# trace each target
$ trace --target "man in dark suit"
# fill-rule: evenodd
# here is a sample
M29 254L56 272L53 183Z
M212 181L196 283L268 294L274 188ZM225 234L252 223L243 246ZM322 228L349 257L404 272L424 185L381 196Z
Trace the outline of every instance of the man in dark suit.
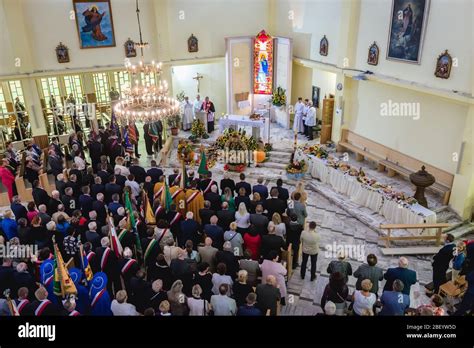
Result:
M89 186L84 186L82 189L83 194L79 197L79 209L81 209L82 213L83 216L88 217L91 210L93 210L92 206L93 204L94 199L92 198L90 194L90 190Z
M217 191L218 191L217 185L213 184L208 192L204 194L204 199L210 202L211 206L210 207L211 210L218 211L221 207L221 198Z
M417 276L415 271L408 269L408 260L404 257L400 257L399 262L399 267L393 268L389 268L383 278L387 280L383 291L393 291L393 283L397 278L403 282L404 286L402 293L409 296L411 287L413 285L417 282Z
M26 263L22 262L16 266L16 271L13 275L13 280L15 285L13 289L11 289L13 293L17 293L18 289L22 287L28 288L30 294L33 294L37 288L35 280L32 274L28 271L28 267Z
M94 180L94 184L91 185L90 195L94 198L96 197L98 193L105 193L105 186L102 180L99 176L96 176Z
M179 173L179 169L175 168L173 170L173 174L170 174L168 177L168 185L171 187L177 185L179 185L179 180L180 178Z
M277 315L277 303L280 299L280 291L277 287L277 284L275 276L269 274L265 280L265 284L259 284L256 289L257 298L258 298L257 306L263 314L270 310L270 315L275 316Z
M455 248L454 237L451 233L446 235L445 244L433 258L433 264L432 262L433 270L433 292L438 294L439 288L442 284L447 283L446 273L449 268L450 261L453 259L453 252Z
M105 186L105 201L106 203L111 202L113 193L114 194L118 194L120 196L121 196L122 192L122 187L117 184L116 182L116 178L115 176L111 176L108 183Z
M115 193L115 194L112 195L112 203L111 201L108 205L108 212L113 214L114 216L118 214L118 209L121 207L123 207L123 205L119 203L119 199L120 199L119 195Z
M49 151L48 156L48 163L51 169L49 171L48 169L48 174L52 174L55 178L59 174L63 173L63 162L62 158L57 155L54 151Z
M238 193L239 191L239 190L242 186L245 190L245 195L249 197L252 192L252 189L250 184L245 181L245 177L246 178L244 173L240 173L240 182L239 182L235 185L235 189Z
M281 215L282 215L286 208L286 203L278 197L279 195L277 188L272 188L270 192L271 197L267 199L264 203L264 208L267 212L266 214L269 219L271 219L274 213L277 212Z
M193 245L197 247L200 240L200 228L199 223L195 220L192 212L187 212L185 220L180 222L180 230L178 234L178 239L177 237L179 247L184 248L187 240L193 240Z
M237 258L234 253L231 243L227 240L223 245L223 250L218 251L216 254L216 264L223 263L226 265L227 270L226 274L227 274L235 281L237 274L239 270L239 263Z
M48 214L51 216L56 212L58 211L58 206L64 203L60 200L60 195L59 191L55 190L52 192L52 196L48 204Z
M86 241L91 243L92 247L94 250L100 247L101 245L100 241L101 239L100 235L97 232L97 226L96 222L89 222L88 227L88 232L87 230L85 234L86 238Z
M70 187L73 191L73 196L77 199L81 193L81 187L79 183L80 181L77 180L77 176L74 174L70 174L69 176L69 180L66 184L66 189Z
M198 186L199 189L205 194L211 191L211 186L215 184L217 185L217 183L213 180L212 179L212 174L209 172L206 176L206 177L200 180Z
M65 212L70 216L72 216L73 211L79 208L76 199L73 195L73 190L70 186L65 189L65 194L62 196L61 200L65 208Z
M126 183L127 177L126 176L121 174L121 169L119 168L115 168L114 172L115 182L118 186L120 186L122 191L125 186L125 181Z
M38 180L34 180L32 187L33 186L32 192L33 200L36 206L39 207L40 204L48 205L50 198L48 194L44 189L40 187L39 182Z
M94 174L95 173L97 173L99 169L99 164L101 163L100 158L103 152L103 147L97 137L93 136L91 136L91 138L88 144L89 152L91 158L91 162Z
M83 182L83 172L78 169L76 164L74 163L73 162L72 167L69 172L69 182L67 185L69 184L70 186L73 176L77 177L76 178L75 182L78 184ZM78 197L79 193L79 191L77 194ZM76 191L74 194L76 195Z
M289 198L289 193L287 189L285 188L283 188L283 181L281 178L277 180L277 186L271 189L276 188L278 191L278 198L285 202L285 207L286 209L286 205Z
M27 219L27 210L21 203L19 196L13 196L11 206L10 206L13 213L14 213L16 221L17 221L21 218L23 218Z
M63 195L66 187L66 181L63 174L58 174L56 177L55 185L56 189L60 192L61 195Z
M293 260L292 265L293 269L296 269L298 265L299 250L300 244L300 240L301 234L303 230L303 226L298 222L298 216L294 213L290 213L290 220L291 220L287 226L286 231L286 242L292 245L293 255Z
M152 181L151 181L153 185L157 183L162 175L163 175L163 171L159 168L157 166L157 162L154 160L152 160L151 163L151 168L147 170L147 175L151 177L152 179Z
M230 224L234 221L235 221L235 212L231 211L228 210L228 204L227 202L223 202L221 206L222 209L217 211L218 223L218 224L224 231L228 231L229 229Z
M234 194L235 188L235 184L234 180L230 178L228 173L226 172L224 172L224 178L221 180L220 185L220 189L222 194L227 186L231 191L233 195Z
M109 181L110 174L107 170L107 164L104 164L104 163L100 165L100 169L97 173L97 177L98 176L101 178L102 182L104 185L108 183Z
M210 223L204 226L204 232L206 236L211 238L212 240L212 246L222 251L223 247L224 238L223 240L224 233L224 230L219 226L217 224L218 220L217 216L213 215L210 220Z
M135 181L140 184L144 182L147 175L147 174L144 168L139 165L139 161L136 157L132 162L133 163L129 168L130 173L134 175L135 177Z
M104 201L104 194L100 193L96 195L97 200L93 202L92 208L97 214L97 219L103 227L104 224L105 226L106 221L107 213Z
M216 213L215 211L211 209L211 204L208 200L204 201L204 208L203 208L199 210L199 215L201 219L201 222L202 226L206 226L205 225L210 223L210 218Z
M258 193L259 193L262 200L266 200L268 197L268 189L266 185L263 185L264 179L263 177L259 177L257 180L258 184L253 186L253 193L257 192Z
M262 205L258 204L256 207L256 213L254 214L250 214L250 222L253 227L260 235L264 235L267 234L267 228L269 223L269 219L264 215L263 214L264 209Z

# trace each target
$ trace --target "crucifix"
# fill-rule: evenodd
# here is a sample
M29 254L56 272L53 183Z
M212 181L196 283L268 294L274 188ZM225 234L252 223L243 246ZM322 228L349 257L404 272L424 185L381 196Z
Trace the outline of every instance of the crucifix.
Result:
M200 80L205 77L204 76L198 73L197 72L195 77L192 78L195 79L197 82L197 93L200 93Z

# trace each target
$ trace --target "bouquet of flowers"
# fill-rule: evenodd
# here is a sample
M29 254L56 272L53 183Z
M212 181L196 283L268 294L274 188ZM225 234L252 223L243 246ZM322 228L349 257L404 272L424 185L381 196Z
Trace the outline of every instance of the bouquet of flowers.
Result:
M305 160L295 160L288 164L286 168L287 173L294 174L300 173L304 173L306 171L307 167Z
M251 120L259 120L261 119L261 115L254 113L250 115L249 118Z
M189 164L194 158L194 153L192 147L189 143L189 142L183 139L179 142L177 150L177 155L179 160L184 160L186 164Z
M274 91L271 100L273 105L278 107L286 105L286 90L279 86Z
M204 125L200 119L195 119L192 124L191 131L191 135L189 139L194 142L201 138L203 139L207 139L210 137L209 136L206 132Z
M225 164L224 166L224 170L227 171L232 171L240 173L246 170L246 165L244 164Z
M185 98L185 93L186 92L182 91L176 95L176 99L180 102L183 102Z
M318 145L308 146L310 145L305 145L303 148L303 152L306 154L312 155L317 157L320 158L326 159L328 157L328 153L322 146Z

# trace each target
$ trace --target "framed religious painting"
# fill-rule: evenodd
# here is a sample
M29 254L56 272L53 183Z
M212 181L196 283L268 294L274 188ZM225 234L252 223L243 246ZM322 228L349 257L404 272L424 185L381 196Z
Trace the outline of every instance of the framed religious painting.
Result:
M68 47L66 46L61 42L58 45L55 50L56 54L57 60L59 63L66 63L70 62Z
M137 56L137 52L136 50L134 41L129 38L128 39L124 44L125 54L125 56L128 58L132 58Z
M450 75L452 64L452 58L450 54L449 55L448 50L444 50L446 51L443 53L438 57L436 66L435 71L435 76L440 78L447 79L451 76Z
M328 41L326 37L326 35L324 35L320 42L320 48L319 52L321 56L327 56L328 54Z
M424 38L428 16L430 0L392 0L392 5L388 39L387 59L411 63L420 64L421 60L422 46Z
M316 86L312 86L312 99L313 105L317 108L319 108L320 92L320 88Z
M188 39L188 52L192 53L194 52L198 52L198 39L192 34Z
M99 0L95 1L85 0L73 0L74 11L81 49L111 47L116 46L114 32L112 12L110 0Z
M376 65L378 64L379 54L379 48L375 41L369 48L368 54L368 58L367 63L370 65Z

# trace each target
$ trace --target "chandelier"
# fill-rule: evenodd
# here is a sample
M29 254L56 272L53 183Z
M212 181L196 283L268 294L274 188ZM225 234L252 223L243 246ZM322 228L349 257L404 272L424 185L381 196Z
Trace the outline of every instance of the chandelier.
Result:
M139 121L147 123L165 119L178 113L180 106L180 102L171 97L168 97L168 85L166 81L162 81L161 77L162 71L162 63L156 63L153 60L151 64L145 63L143 57L143 49L149 46L148 42L143 42L140 21L140 11L138 5L138 0L136 0L136 6L137 18L139 30L140 42L134 45L141 50L141 56L139 64L133 64L129 61L125 62L125 67L133 84L124 91L124 97L119 100L114 106L115 117L123 123L129 124L131 122ZM156 78L159 78L158 85L145 82L143 76L154 74Z

